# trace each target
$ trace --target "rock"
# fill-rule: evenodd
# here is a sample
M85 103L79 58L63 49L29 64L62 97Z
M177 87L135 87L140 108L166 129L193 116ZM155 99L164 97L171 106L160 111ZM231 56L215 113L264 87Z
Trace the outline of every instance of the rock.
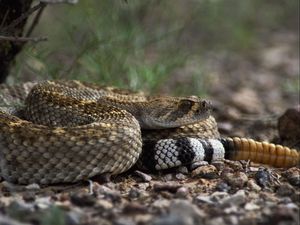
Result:
M237 172L233 173L225 173L223 176L224 179L231 187L236 188L240 188L244 187L248 180L248 179L247 175L243 172Z
M269 224L299 224L299 210L294 211L296 210L293 208L288 207L285 205L279 205L273 209L273 216L272 216ZM281 223L278 223L279 222Z
M117 188L113 187L112 188L102 185L99 187L98 188L96 193L98 196L99 197L104 198L109 200L113 202L114 203L120 203L122 198L120 192L115 189ZM106 184L107 185L110 183Z
M223 218L221 217L215 217L217 218L213 218L209 220L206 224L209 225L225 225L226 224Z
M244 171L243 164L242 165L241 161L234 161L225 159L224 162L225 163L230 166L231 169L233 169L233 171Z
M290 196L294 194L295 193L295 189L289 184L283 184L279 186L276 192L277 195L282 196Z
M235 215L228 215L230 216L226 216L224 219L226 224L235 225L236 225L240 224L237 216ZM219 224L222 222L220 221L221 222L217 224Z
M245 210L251 211L260 209L261 208L257 205L251 202L247 203L246 202L245 208L244 206Z
M284 141L292 142L300 139L300 105L297 106L286 110L284 114L278 119L278 129L280 138Z
M22 199L26 202L33 202L36 198L36 197L34 192L25 192L22 197L24 198Z
M177 171L182 174L186 175L189 174L188 168L185 166L181 166L177 168Z
M222 192L216 191L218 192L215 192L211 194L211 198L214 202L218 202L225 198L226 198L230 195L226 192Z
M205 165L207 166L203 166L199 167L192 171L191 176L194 177L199 177L209 179L213 179L218 178L218 172L215 166L211 165Z
M165 174L163 177L163 180L168 182L169 181L175 180L174 179L174 174L172 173L167 173L169 174Z
M211 196L201 195L200 195L195 198L195 199L198 205L202 205L204 203L213 205L214 203L214 201L212 201Z
M166 191L173 193L176 193L179 188L183 186L181 185L176 182L169 182L165 183L161 182L162 183L158 182L153 185L153 190L157 192Z
M149 175L138 170L136 170L135 169L134 174L140 177L144 182L148 182L152 180L152 177Z
M67 225L78 225L82 224L82 219L83 221L84 214L81 210L77 209L71 209L73 210L65 214L65 220Z
M113 225L133 225L137 224L132 220L134 219L127 217L119 217L121 218L117 218L113 221ZM107 223L107 225L111 224L112 223ZM98 223L100 224L102 225L102 223Z
M35 191L40 190L41 189L39 185L35 183L31 184L30 184L25 187L26 190Z
M195 202L200 206L204 205L202 204L205 203L211 205L216 205L220 204L221 200L222 200L228 197L229 196L228 193L224 192L217 192L219 191L215 192L210 195L199 195L195 198Z
M261 106L263 105L256 93L253 89L247 88L242 88L232 96L231 100L234 105L237 108L242 112L245 113L260 113L262 112L262 108Z
M27 223L19 222L10 218L6 217L2 215L0 217L0 225L30 225Z
M223 210L225 214L237 214L238 212L239 210L240 212L240 207L236 205L231 205L229 206L224 208Z
M263 188L267 188L266 187L270 186L272 180L272 176L268 170L264 169L260 169L255 175L255 177L257 184Z
M292 202L291 198L289 197L282 197L281 199L280 197L279 203L282 204L288 204Z
M170 201L165 199L157 199L159 200L155 200L152 204L153 207L158 209L161 210L165 208L169 207L170 203Z
M294 167L291 168L285 171L282 175L285 177L286 177L290 184L295 185L293 186L299 187L300 185L300 168Z
M214 166L215 166L218 171L220 171L224 169L225 165L224 161L222 160L217 160L219 161L214 161L210 164Z
M142 205L138 203L131 202L131 203L125 205L125 207L123 209L123 213L128 214L143 214L147 213L148 209L145 205Z
M154 225L198 225L203 223L203 219L206 215L204 212L199 209L194 205L188 201L186 200L173 200L170 205L169 209L169 213L160 217L156 219L151 223L149 224Z
M108 201L104 199L98 199L97 202L97 208L100 208L102 210L108 210L112 209L114 205L109 201Z
M247 186L251 191L256 191L257 192L261 190L261 187L258 185L256 183L253 179L250 179L249 181L248 179Z
M6 212L11 218L16 219L23 219L27 217L29 215L35 211L34 206L33 204L25 203L21 201L12 201L10 205L7 207Z
M94 206L96 202L96 198L93 196L89 194L83 193L75 193L70 196L70 199L73 204L78 206L81 207L90 207Z
M231 188L226 182L222 181L221 181L217 183L216 188L217 191L226 192L230 190L231 190Z
M240 190L238 191L233 195L227 197L221 200L220 203L222 207L226 207L234 205L235 206L239 206L243 204L247 201L245 192L244 190Z
M175 196L179 198L186 198L187 197L189 193L189 189L185 187L181 187L177 189L176 194Z
M138 199L136 198L140 197L141 193L139 190L140 189L135 188L131 188L128 194L128 197L132 199Z
M195 161L197 162L193 162L190 166L190 169L193 170L194 170L199 167L208 165L210 164L206 161Z
M187 176L181 173L177 173L175 176L177 180L184 180L188 177Z
M40 209L42 210L47 209L53 205L53 204L50 197L40 197L42 198L37 198L34 204L36 209Z

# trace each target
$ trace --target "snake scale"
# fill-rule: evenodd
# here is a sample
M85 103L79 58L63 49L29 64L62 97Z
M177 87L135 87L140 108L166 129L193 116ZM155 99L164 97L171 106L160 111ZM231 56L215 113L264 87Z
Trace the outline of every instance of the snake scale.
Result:
M78 182L102 173L118 174L127 170L136 164L144 169L153 170L159 170L184 165L203 160L208 161L227 159L236 160L251 160L255 162L281 167L288 167L299 165L300 155L297 150L264 142L258 142L251 139L241 138L220 138L214 117L210 114L211 106L209 102L194 96L185 97L151 96L111 87L103 87L88 83L76 81L45 81L41 82L29 82L17 85L0 85L0 167L1 175L6 181L22 184L38 183L43 184L51 184L65 182Z

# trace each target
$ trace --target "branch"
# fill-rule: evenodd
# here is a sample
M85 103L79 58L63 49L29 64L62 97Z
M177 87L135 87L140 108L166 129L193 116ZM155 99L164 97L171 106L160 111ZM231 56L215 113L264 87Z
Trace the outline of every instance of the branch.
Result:
M31 8L26 12L19 17L13 21L7 26L2 29L1 30L2 33L9 31L10 29L14 28L25 19L30 15L37 10L46 6L46 3L40 2L39 4Z
M49 3L49 4L64 3L75 4L79 1L77 0L40 0L40 2Z
M39 9L36 15L33 20L33 21L26 34L25 37L29 37L33 31L33 30L38 23L42 13L44 10L46 6L46 4L45 4L40 8Z
M0 35L0 41L4 41L21 42L29 42L29 41L37 43L37 42L46 41L47 41L47 37L18 37L8 36L4 36Z

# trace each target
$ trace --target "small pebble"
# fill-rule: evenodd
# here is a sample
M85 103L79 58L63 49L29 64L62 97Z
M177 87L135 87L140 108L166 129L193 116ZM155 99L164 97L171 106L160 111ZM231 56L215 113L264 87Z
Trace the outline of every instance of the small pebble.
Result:
M166 183L160 182L162 183L155 183L153 186L153 190L157 192L166 191L173 193L176 193L179 188L183 186L181 185L176 182L170 182Z
M170 201L166 199L157 199L159 200L155 200L152 204L152 207L156 208L161 209L169 207L170 203Z
M41 189L39 185L35 183L31 184L30 184L25 187L26 190L35 191L40 190Z
M162 177L163 180L167 182L170 181L174 180L174 174L170 173L166 174Z
M219 161L214 161L210 164L214 166L215 166L218 171L220 171L224 169L225 165L224 161L222 160L223 161L217 160Z
M253 179L250 179L249 181L248 179L247 186L251 191L257 191L255 192L261 191L262 188L258 185L256 183Z
M215 166L211 165L205 165L207 166L203 166L199 167L192 171L191 176L194 177L199 177L209 179L214 179L219 177L218 172Z
M244 204L246 201L246 195L244 190L240 190L236 192L236 193L221 200L220 203L222 207L226 207L232 205L234 205L235 206Z
M188 196L189 192L188 188L185 187L181 187L177 189L176 194L175 196L179 198L186 198Z
M2 215L0 217L0 225L29 225L26 223L27 224L19 222L15 220Z
M268 170L260 169L255 175L255 177L257 184L263 188L264 188L268 187L271 183L271 175L269 171Z
M73 209L72 210L72 211L66 213L65 220L67 225L78 225L82 224L83 216L84 218L84 213L80 210L76 208L75 208Z
M221 181L217 183L216 188L217 191L225 192L229 192L227 191L231 190L231 187L226 183L227 182Z
M35 207L38 209L42 209L42 210L50 208L53 204L52 199L51 201L51 197L43 197L36 199L35 203Z
M188 177L182 173L177 173L175 176L177 180L184 180Z
M108 210L113 208L114 205L109 201L108 201L104 199L101 199L97 200L97 208L99 208L104 211L104 210Z
M215 217L217 218L212 218L205 224L210 225L222 225L226 224L223 218L221 217Z
M257 205L253 203L249 202L250 203L246 203L245 208L244 206L245 210L251 211L260 209L261 208Z
M186 200L181 200L177 199L172 201L169 208L169 214L165 215L163 215L152 222L151 225L198 225L203 223L203 219L206 215L204 212L190 202Z
M6 209L6 214L10 217L14 219L23 218L27 218L27 216L28 216L35 211L34 204L29 203L25 203L21 201L12 201L8 207Z
M22 199L26 202L33 202L36 198L36 197L34 192L25 192L22 197L24 198Z
M282 196L290 196L294 194L295 193L295 189L289 184L283 184L279 186L276 192L277 195Z
M205 195L200 195L195 198L195 199L198 204L199 205L200 205L204 203L208 204L212 204L213 205L214 203L211 198L211 196L205 196L207 195L203 196Z
M131 188L128 194L128 197L132 199L136 199L136 198L140 197L141 193L137 188Z
M181 173L186 175L189 174L188 168L185 166L181 166L177 168L177 171Z
M295 186L300 187L300 168L294 167L293 167L289 169L284 172L283 175L284 176L286 177L290 184Z
M123 208L123 212L126 214L143 214L147 213L148 209L145 205L142 205L138 203L133 203L133 202L128 204Z
M140 177L144 182L148 182L152 180L152 177L149 175L138 170L136 170L135 169L134 174Z
M71 202L75 205L79 206L80 207L90 207L94 206L96 202L96 198L93 196L89 194L83 193L75 193L77 194L72 194L70 197Z
M193 170L194 170L199 167L208 165L210 164L206 161L197 161L195 162L190 165L190 169Z
M240 188L244 187L248 180L248 179L247 175L243 172L238 172L234 173L225 173L223 176L224 179L231 187L236 188Z

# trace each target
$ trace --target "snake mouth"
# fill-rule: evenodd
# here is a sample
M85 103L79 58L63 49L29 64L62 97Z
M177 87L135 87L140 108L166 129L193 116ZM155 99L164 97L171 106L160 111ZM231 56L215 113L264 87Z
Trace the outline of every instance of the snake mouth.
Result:
M202 100L194 96L184 98L180 98L177 103L170 106L163 107L156 109L152 112L144 116L143 115L143 120L141 126L145 129L161 129L174 128L188 125L196 123L206 119L211 115L212 103L206 100Z
M199 122L206 119L210 116L210 111L208 110L209 111L198 113L200 114L196 114L193 116L186 116L178 118L171 119L167 119L163 118L162 119L153 117L147 117L140 121L139 122L142 129L164 129L175 128L192 124Z

